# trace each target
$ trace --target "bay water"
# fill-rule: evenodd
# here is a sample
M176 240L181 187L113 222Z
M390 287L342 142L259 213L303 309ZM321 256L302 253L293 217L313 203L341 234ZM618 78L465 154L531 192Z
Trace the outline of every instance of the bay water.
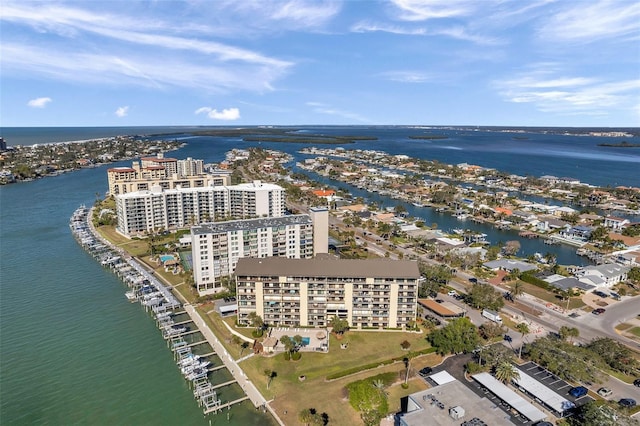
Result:
M106 168L131 163L123 162L34 181L0 187L0 423L9 425L36 424L123 425L169 424L192 425L219 425L270 424L273 420L257 412L248 401L231 409L229 415L203 416L152 319L139 305L128 303L124 296L125 287L114 274L104 269L75 242L68 228L69 217L80 204L90 205L107 190ZM640 152L627 148L603 148L596 145L611 139L531 134L527 140L512 140L511 135L492 132L448 132L449 139L428 141L407 139L417 130L408 128L324 127L305 130L327 134L374 135L378 140L344 145L346 149L371 149L452 163L466 162L525 175L571 176L592 184L640 186ZM53 138L43 129L1 129L9 145L80 140L124 134L130 135L172 132L187 145L169 156L201 158L208 162L219 162L229 149L256 146L290 152L298 160L309 157L296 152L304 145L285 143L266 143L244 142L240 138L190 137L187 128L73 128L62 131ZM538 247L536 240L522 240L522 255L548 251L556 252L560 263L581 263L572 248L564 246ZM410 213L446 230L455 226L455 219L406 204ZM492 241L516 239L517 235L500 232L489 236ZM375 195L373 201L385 206L394 206L398 201ZM489 233L493 231L481 224L464 223L466 227Z

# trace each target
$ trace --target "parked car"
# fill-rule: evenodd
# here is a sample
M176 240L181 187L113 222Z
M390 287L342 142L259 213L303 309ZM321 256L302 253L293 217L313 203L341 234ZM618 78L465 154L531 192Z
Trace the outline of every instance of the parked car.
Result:
M454 290L452 290L447 293L449 297L450 296L455 297L457 294L458 293Z
M618 403L623 407L627 408L631 408L636 406L636 402L634 399L630 398L621 398Z
M592 293L602 298L604 298L608 297L608 294L604 292L599 290L596 290Z
M571 388L569 392L569 394L575 398L579 398L586 395L588 393L588 389L586 387L582 386L576 386L578 387Z
M635 385L633 386L640 387L640 377L639 379L635 379L633 383Z
M598 389L597 394L604 398L611 396L613 392L612 391L611 389L604 387L602 387Z
M438 303L442 303L445 301L441 299L439 299L434 300Z
M504 340L508 342L512 342L512 337L510 335L506 334L504 336Z
M603 308L598 308L596 309L595 309L591 312L595 315L600 315L606 312L607 311Z
M432 373L432 368L430 367L425 367L421 369L420 369L418 373L421 377L425 377Z

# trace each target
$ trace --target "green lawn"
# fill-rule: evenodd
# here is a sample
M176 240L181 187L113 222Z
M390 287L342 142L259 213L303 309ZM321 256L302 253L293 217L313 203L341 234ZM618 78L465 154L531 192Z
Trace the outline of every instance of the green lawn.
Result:
M298 361L285 361L282 353L270 357L254 356L242 362L240 366L267 399L274 399L272 405L287 424L297 424L297 413L306 408L315 408L319 411L329 414L331 424L361 424L359 413L349 406L344 388L348 383L384 372L398 372L398 381L405 367L401 361L330 381L325 380L328 375L362 365L404 356L406 352L401 349L400 344L404 339L411 343L410 351L416 351L430 347L423 333L364 331L350 331L340 340L330 335L330 353L302 353L302 358ZM206 314L214 309L212 304L205 304L198 307L200 313L231 355L236 359L241 357L241 346L233 342L231 334L225 326L223 321L233 327L236 319L231 317L222 320L217 313ZM400 393L403 396L420 388L422 380L410 381L410 389L404 390L398 385L392 387L389 400L391 408L396 406ZM413 359L411 365L413 370L435 365L441 361L441 357L435 354L429 354ZM267 377L264 370L276 371L276 375L267 390ZM251 328L234 328L242 334L250 337ZM348 343L348 349L340 349L340 343ZM242 354L247 355L252 348L247 348ZM300 381L299 376L305 376L304 381ZM288 415L283 414L286 409Z

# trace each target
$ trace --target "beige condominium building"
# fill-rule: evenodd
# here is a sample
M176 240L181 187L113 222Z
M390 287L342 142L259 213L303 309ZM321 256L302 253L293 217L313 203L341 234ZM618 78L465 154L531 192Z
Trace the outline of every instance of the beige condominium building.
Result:
M149 190L132 192L115 196L117 219L118 217L117 231L126 236L140 235L160 230L175 230L203 223L231 218L238 219L266 217L279 217L284 215L286 210L284 189L278 185L253 181L255 182L228 186L207 186L199 188L185 188L165 189L157 185L152 186Z
M189 188L199 188L209 186L223 186L231 184L231 173L224 170L216 170L212 173L204 173L203 160L188 158L180 161L174 158L165 158L161 153L157 156L141 158L141 162L133 161L131 167L114 167L107 170L109 190L109 195L117 195L146 190L150 190L152 186L158 186L164 189Z
M290 258L311 258L316 253L327 253L328 244L317 248L313 242L325 240L328 233L326 222L319 220L329 215L325 208L323 217L319 211L312 217L306 214L285 216L274 218L263 218L209 223L191 228L191 241L194 281L200 295L214 294L225 290L219 278L232 275L239 259L245 257L263 258L276 256Z
M401 329L416 319L416 313L419 271L417 261L381 259L339 259L325 254L311 259L267 258L243 258L238 260L235 271L238 305L238 323L248 325L248 314L255 311L266 323L273 326L301 326L326 327L334 316L347 319L352 328Z

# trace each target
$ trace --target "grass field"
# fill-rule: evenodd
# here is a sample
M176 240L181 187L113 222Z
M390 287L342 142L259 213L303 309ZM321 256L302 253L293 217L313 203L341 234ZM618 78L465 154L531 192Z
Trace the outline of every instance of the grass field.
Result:
M320 412L326 412L329 416L331 424L361 424L359 413L349 405L344 387L351 382L385 372L398 372L398 384L389 388L389 404L391 409L399 408L399 398L426 387L422 379L409 380L409 389L403 389L399 384L404 377L405 367L401 361L330 381L325 378L329 375L365 364L380 362L396 357L402 357L406 352L401 349L400 344L404 339L411 343L410 351L416 351L430 347L422 333L363 331L348 331L340 341L332 334L329 343L330 348L329 353L317 353L303 352L300 361L285 361L282 352L270 357L254 356L239 364L247 375L267 399L273 399L272 405L287 424L297 424L297 413L306 408L314 408ZM205 304L198 308L210 327L220 339L229 353L236 359L249 353L251 347L243 350L239 344L233 342L231 334L222 321L233 327L236 319L231 317L222 320L213 310L213 304ZM416 371L425 366L437 365L442 358L434 353L415 358L411 362L411 371ZM267 390L267 376L264 370L275 371L276 375ZM246 328L233 328L248 338L251 334L251 329ZM348 349L340 349L340 343L348 343ZM304 380L300 381L300 376L304 376Z

